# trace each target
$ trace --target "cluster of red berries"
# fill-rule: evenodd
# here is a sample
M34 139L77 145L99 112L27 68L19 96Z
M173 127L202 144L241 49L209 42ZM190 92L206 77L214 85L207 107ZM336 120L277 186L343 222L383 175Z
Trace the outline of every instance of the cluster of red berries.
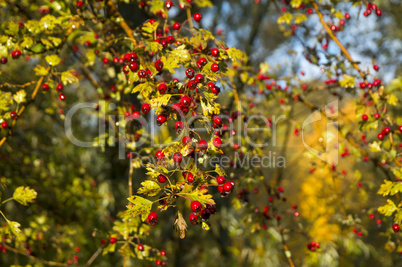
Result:
M307 246L307 247L310 251L314 252L320 248L320 243L313 241L311 241Z
M216 208L215 205L213 205L207 204L205 208L203 208L202 204L198 201L192 201L190 207L192 211L192 213L190 213L189 218L190 223L194 225L198 223L202 220L203 221L207 221L210 217L212 215L216 212Z
M65 96L62 92L64 88L63 84L59 83L56 85L56 89L59 93L59 99L63 101L65 100ZM47 91L48 91L50 87L49 88L49 84L45 83L43 84L42 85L42 91L46 92Z
M376 11L375 12L377 16L381 16L382 14L382 13L381 9L378 8L376 4L371 3L367 3L367 8L363 13L364 16L367 17L372 14L372 11Z

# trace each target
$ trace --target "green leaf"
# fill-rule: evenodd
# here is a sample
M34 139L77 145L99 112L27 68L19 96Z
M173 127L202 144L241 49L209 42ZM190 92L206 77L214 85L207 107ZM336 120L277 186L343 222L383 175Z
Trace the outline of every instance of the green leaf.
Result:
M30 48L34 43L32 38L28 37L24 37L24 38L20 45L22 46L20 47L26 48Z
M397 209L397 208L393 201L389 199L387 199L387 204L378 208L378 211L386 216L391 216Z
M226 51L229 57L234 63L238 61L246 61L248 60L247 57L244 52L240 50L233 47L231 48L230 48Z
M192 201L198 201L205 206L206 204L215 205L215 201L213 200L212 195L208 194L207 195L208 191L207 189L204 189L200 190L195 190L191 192L187 193L178 193L187 197Z
M180 62L173 56L169 56L169 57L162 56L161 60L163 63L163 69L167 69L170 73L176 73L174 69L175 68L177 68L181 66Z
M153 202L147 199L137 196L131 196L131 197L127 199L132 203L127 206L128 210L126 211L133 216L137 216L141 214L141 217L142 221L145 221L152 208Z
M69 83L75 83L79 82L79 79L73 74L72 70L67 70L69 71L62 72L61 76L61 80L64 85L68 84Z
M185 45L182 45L173 50L170 54L171 55L176 58L176 60L180 63L182 63L187 62L191 60L191 56L188 50L186 48L185 50Z
M156 195L161 191L161 187L156 182L149 180L148 180L141 183L142 187L138 189L137 193L140 194L145 194L149 196L154 196Z
M355 85L355 77L354 77L344 74L343 77L344 79L339 81L339 83L342 87L347 88L353 88Z
M28 203L33 202L37 195L37 193L34 189L30 189L29 187L20 186L14 191L13 195L13 199L23 205L28 205Z
M396 106L398 103L398 98L394 95L392 94L388 96L387 99L387 103L393 106Z
M384 180L384 182L380 187L380 188L377 193L381 195L385 196L389 194L393 186L393 182L386 180Z
M141 83L134 87L131 93L134 93L139 92L145 97L147 97L152 91L152 84L148 82L144 82L146 83Z
M45 57L45 59L49 65L55 67L53 66L57 66L60 62L61 61L58 55L49 55Z
M213 3L212 5L211 1L207 0L197 0L193 3L196 5L200 8L211 7L213 7Z
M44 67L40 65L38 65L34 67L35 75L40 76L44 76L48 74L49 73L47 69Z
M21 232L20 225L21 227L20 223L16 222L17 221L12 221L6 220L8 227L8 228L13 235L17 237L17 239L19 239L23 237L22 230Z
M292 18L292 14L291 14L288 12L285 13L278 18L277 23L280 24L288 24L288 26L291 22Z
M22 90L17 91L13 96L14 101L17 103L21 103L26 101L26 94L25 90L21 89Z

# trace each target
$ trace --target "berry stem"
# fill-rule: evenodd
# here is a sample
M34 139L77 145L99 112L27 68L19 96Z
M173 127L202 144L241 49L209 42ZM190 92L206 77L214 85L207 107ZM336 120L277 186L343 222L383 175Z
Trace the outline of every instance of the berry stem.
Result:
M133 194L132 182L133 170L133 165L131 157L130 159L129 174L128 180L129 192L129 193L130 198Z
M333 33L332 31L325 22L322 14L320 11L318 6L317 3L313 2L313 6L316 11L321 23L333 41L338 45L342 52L346 57L352 65L359 73L361 77L365 80L366 80L366 76L362 70L360 68L357 63L354 62L352 58L348 51L342 44L339 40Z
M193 24L192 22L191 9L189 8L186 9L187 17L190 27L190 29L193 29Z

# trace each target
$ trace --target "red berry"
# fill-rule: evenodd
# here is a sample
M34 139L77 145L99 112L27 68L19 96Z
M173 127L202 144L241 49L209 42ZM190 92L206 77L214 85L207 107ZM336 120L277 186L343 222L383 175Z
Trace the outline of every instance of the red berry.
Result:
M157 123L159 126L163 124L163 123L167 121L167 116L165 115L158 115L157 118Z
M156 152L155 156L158 160L162 160L163 159L165 155L164 155L163 151L160 150Z
M118 240L114 237L111 237L109 240L109 241L111 244L115 244L117 241Z
M13 50L11 54L13 59L18 59L21 55L21 51L19 50Z
M194 81L195 79L196 83L202 83L204 80L204 76L202 74L199 74L195 75Z
M379 70L379 66L378 65L374 65L373 68L376 72L377 71Z
M382 15L382 11L379 9L377 9L376 12L377 16L381 16Z
M144 114L150 113L149 112L151 108L149 104L148 103L144 103L141 108L141 109L143 113Z
M382 140L384 137L382 133L379 133L377 137L378 137L379 140Z
M197 224L198 216L200 216L193 213L192 212L189 216L189 219L190 223L194 225Z
M186 96L184 96L180 99L180 103L182 106L186 106L186 107L190 106L191 102L191 101L190 97Z
M186 71L186 76L190 79L192 79L194 77L195 73L195 72L192 68L188 68Z
M210 210L208 209L202 209L200 213L200 217L201 216L203 220L208 220L211 214Z
M167 90L167 85L165 83L161 83L158 87L158 90L160 94L165 94Z
M173 29L177 31L180 30L180 26L181 28L180 23L177 22L173 24Z
M218 148L221 147L222 143L222 140L221 139L217 137L217 139L216 137L213 141L214 146Z
M219 65L217 63L213 63L211 66L211 70L214 72L220 71L219 70Z
M200 22L202 18L202 15L199 13L195 13L193 16L193 17L196 22Z
M83 2L81 1L77 1L76 6L77 9L81 9L83 6Z
M197 212L201 211L202 207L202 204L198 201L194 201L192 202L191 203L191 209L193 212Z
M155 65L156 70L159 72L163 71L162 70L164 65L162 61L161 60L157 60L154 65Z
M207 141L203 140L201 140L198 145L199 149L202 150L206 150L208 148L208 144Z
M400 228L401 227L397 224L393 224L392 228L395 233L399 232Z
M182 140L182 142L183 144L190 143L192 142L191 137L187 136L184 136Z
M345 13L345 19L349 20L350 18L350 14L349 13Z
M184 126L182 121L178 121L175 123L175 127L176 131L181 131L182 130Z
M144 246L142 244L138 244L137 248L139 251L143 251L144 250Z
M8 60L7 59L7 58L3 56L1 59L1 64L6 64Z
M146 221L148 221L146 222L153 226L154 225L157 223L158 217L157 213L156 212L153 212L149 213L149 214Z
M180 152L176 152L175 154L174 152L173 158L174 162L180 164L181 162L183 157L181 153Z
M16 119L17 117L17 113L15 111L11 111L10 114L10 115L12 119Z
M382 134L388 134L392 131L391 130L389 127L385 127L387 128L384 128L382 132L384 133Z
M194 182L194 175L192 173L188 173L187 176L187 182L190 183Z
M220 53L218 49L216 48L212 48L211 51L211 55L214 57L218 57Z
M165 2L165 5L167 9L169 9L173 6L173 2L169 0Z
M60 100L64 101L65 99L65 95L64 94L60 94L59 97Z
M165 250L161 250L160 253L161 256L165 256L166 255L166 251Z
M146 71L142 69L143 70L139 70L137 74L138 74L139 78L145 78L146 76Z
M218 184L224 184L225 182L225 177L221 176L218 176L217 179Z
M64 88L63 84L59 84L56 86L56 90L58 91L62 91Z
M229 182L227 182L223 184L223 188L224 192L230 192L232 189L232 184Z
M2 128L7 128L8 127L8 123L5 121L4 120L1 124Z
M167 177L165 175L161 174L160 174L158 178L159 183L165 183L167 181Z
M365 114L362 115L362 120L364 120L364 121L368 119L368 116Z
M42 84L42 90L44 91L48 91L49 89L49 85L45 83L46 84Z

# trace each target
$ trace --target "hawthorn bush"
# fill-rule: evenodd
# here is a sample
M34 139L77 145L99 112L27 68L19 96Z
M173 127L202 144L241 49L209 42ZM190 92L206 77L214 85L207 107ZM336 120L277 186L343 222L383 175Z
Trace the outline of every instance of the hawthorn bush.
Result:
M398 8L394 2L285 0L270 1L150 0L99 0L77 1L37 0L32 1L0 0L1 9L0 44L0 120L1 124L0 141L0 212L4 221L0 231L1 266L66 266L71 265L116 266L212 266L396 266L401 263L402 183L402 119L400 106L402 81L398 76L400 60L394 55L399 47L391 45L400 35L390 35L388 26L398 22ZM389 39L377 44L394 67L393 71L380 63L381 53L369 53L369 43L352 31L371 24L383 25L379 31ZM356 48L356 41L364 51L351 53L349 47ZM279 51L275 59L269 58L273 51Z

